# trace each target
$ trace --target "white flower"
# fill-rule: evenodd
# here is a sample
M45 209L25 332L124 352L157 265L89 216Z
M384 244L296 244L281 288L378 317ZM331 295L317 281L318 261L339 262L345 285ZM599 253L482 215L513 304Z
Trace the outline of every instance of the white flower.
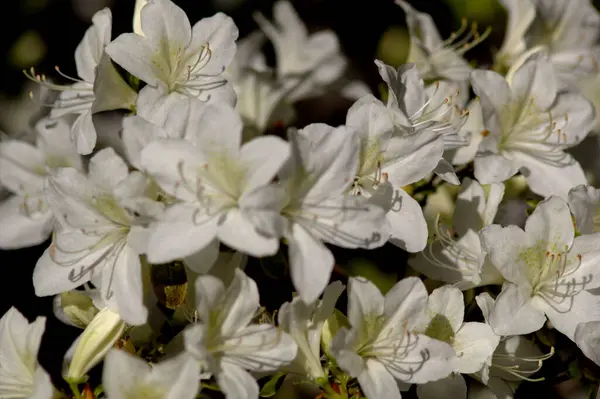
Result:
M445 150L454 149L467 145L468 139L458 135L458 131L464 124L468 118L468 112L462 109L463 97L460 93L460 86L454 83L439 81L426 87L419 71L414 64L407 64L396 69L378 60L374 60L382 78L388 86L388 95L387 106L393 114L395 128L402 130L402 134L424 134L424 132L433 132L443 137ZM451 181L454 185L459 183Z
M462 58L464 53L483 41L490 34L490 29L486 30L481 36L478 32L476 23L469 28L467 23L464 19L459 30L452 33L448 39L443 41L433 20L429 14L419 12L403 0L396 0L396 4L402 7L406 14L406 18L411 40L408 62L416 64L424 79L432 80L441 78L453 81L464 81L468 79L471 68L467 61Z
M569 189L575 185L587 183L583 171L578 162L564 150L578 144L590 131L594 117L594 107L581 95L568 92L558 92L556 80L550 63L541 56L530 60L517 69L509 71L506 80L500 75L491 71L476 70L470 75L475 93L479 96L483 114L484 124L487 130L486 136L480 144L478 153L475 159L475 177L483 184L505 181L519 171L526 177L531 191L541 195L557 195L566 196Z
M12 307L0 318L0 397L4 398L41 399L52 399L54 389L51 383L49 374L40 366L37 360L38 352L45 326L46 317L39 317L31 324L16 308Z
M258 398L259 388L255 379L247 371L260 372L272 372L289 363L296 357L297 346L291 337L270 324L250 324L259 306L259 296L256 284L240 270L236 270L235 278L227 289L218 278L208 275L199 277L196 281L197 309L201 322L187 327L184 331L185 349L200 363L204 378L214 376L225 397L232 399Z
M351 325L351 329L342 328L334 337L331 347L331 351L339 366L353 377L357 378L364 395L371 398L397 399L401 397L397 383L416 383L421 384L448 376L454 370L455 352L449 344L412 332L427 307L427 292L421 280L415 277L410 277L398 282L384 297L375 285L366 279L353 277L349 279L348 292L348 319Z
M64 378L68 381L77 383L82 381L89 370L101 361L114 344L120 338L126 327L125 323L118 314L112 311L108 308L104 308L97 313L89 324L85 328L83 332L70 347L65 356L64 369Z
M544 325L547 317L556 329L573 340L576 326L582 322L600 320L600 300L587 290L600 287L600 280L598 264L600 253L600 233L574 237L574 229L567 203L558 197L550 197L539 204L526 223L524 231L516 226L502 227L498 225L489 226L480 233L481 240L492 261L506 280L502 290L489 317L490 323L496 333L500 335L524 334L536 331Z
M199 368L197 362L185 353L153 365L122 350L112 349L105 357L102 378L104 392L111 399L143 398L154 399L194 399L199 391Z
M460 374L433 382L422 384L417 387L417 392L420 399L436 398L436 392L454 392L448 395L453 398L466 398L466 383L461 374L469 374L478 372L492 355L499 343L499 338L488 324L477 322L464 322L464 303L462 291L449 286L444 286L433 291L429 297L427 309L423 318L416 330L432 338L449 343L456 353L455 367L454 372Z
M75 83L68 85L59 85L48 82L44 75L36 75L33 69L26 76L48 88L60 92L58 99L52 106L51 117L58 118L72 114L78 115L71 128L71 139L75 144L78 152L85 155L90 154L96 145L97 135L92 118L92 113L122 108L131 108L135 100L136 94L122 79L108 58L103 56L105 47L111 40L112 16L110 9L104 8L93 15L92 19L93 25L88 29L75 51L75 62L79 79L70 77L64 74L56 66L56 71L64 78Z
M354 132L344 127L334 128L324 124L312 124L298 131L290 130L288 136L292 149L292 156L279 175L278 183L256 191L249 196L245 209L259 229L276 237L284 236L288 242L291 279L301 298L308 303L314 301L323 291L329 280L335 262L332 253L323 243L328 243L347 248L372 248L382 246L387 240L384 223L385 212L380 207L344 192L351 186L357 166L359 147Z
M569 206L573 215L574 215L577 229L581 234L590 234L600 232L600 190L588 185L580 185L575 187L574 187L569 191L568 198Z
M110 147L97 153L90 161L88 177L72 168L62 168L48 179L45 192L50 207L58 223L52 243L39 260L33 274L34 288L38 296L52 295L70 290L91 280L100 290L102 299L113 309L117 309L123 319L131 324L138 325L146 321L147 311L143 304L141 264L138 255L146 251L147 232L145 226L153 217L157 217L162 211L162 205L152 200L149 180L139 172L129 173L127 165Z
M297 355L294 361L285 369L303 376L308 376L316 381L320 378L327 377L321 365L321 354L320 349L321 333L325 322L333 313L336 301L343 291L345 286L337 281L330 284L325 288L322 299L316 301L309 305L297 296L290 302L284 303L280 308L278 314L279 327L291 336L295 341L298 347Z
M415 257L409 260L409 265L416 270L430 278L452 284L463 290L478 286L501 283L502 277L499 272L491 264L484 251L478 234L480 230L493 222L504 193L504 184L491 183L487 197L482 186L476 181L465 178L458 195L452 221L452 228L445 227L438 217L431 240L426 249Z
M600 14L590 0L535 0L536 17L528 34L527 42L530 48L542 48L547 52L561 83L569 85L579 78L585 76L597 75L598 71L597 57L593 50L600 36Z
M24 141L14 140L8 140L0 142L0 183L12 192L12 196L0 202L0 221L4 227L0 231L0 248L9 249L25 247L40 244L48 238L54 226L54 218L46 202L43 191L46 178L54 168L65 167L71 167L82 170L81 160L70 141L70 128L64 119L56 120L43 119L36 124L37 138L36 147Z
M150 144L141 153L141 164L153 176L164 191L182 201L166 210L163 218L153 227L149 242L148 255L150 262L161 263L188 256L208 248L218 250L218 241L247 254L260 257L274 254L278 250L278 238L268 237L256 231L244 211L245 203L251 199L250 194L256 189L269 183L289 157L289 146L285 141L273 136L258 137L242 145L242 123L239 116L232 107L224 103L209 104L200 118L200 124L186 140L160 140Z
M478 97L469 102L465 112L468 116L460 128L456 133L455 142L462 142L462 146L447 150L444 154L444 158L449 160L454 165L463 165L473 161L475 157L480 144L483 139L488 133L485 129L483 122L483 118L481 106Z
M506 31L502 45L495 56L495 63L501 66L510 67L527 49L527 38L526 34L530 27L536 16L535 3L531 0L500 0L500 2L507 12L508 16Z
M341 53L338 38L332 30L324 30L310 34L289 1L280 0L275 3L273 11L274 25L270 22L260 13L253 14L259 26L273 44L275 50L277 63L276 68L277 79L286 91L286 98L292 102L317 94L325 86L333 82L341 76L346 66L346 59Z
M238 30L231 18L221 13L201 20L192 27L184 11L170 0L149 0L141 11L141 27L143 34L123 33L106 47L107 54L118 64L132 74L148 84L142 91L158 90L162 95L177 93L185 96L198 97L204 100L218 98L233 102L234 94L222 75L226 68L231 63L236 50L235 41L238 36Z
M365 197L384 208L391 233L391 242L410 252L419 252L425 247L427 240L427 226L420 205L401 188L423 178L432 172L440 162L444 149L444 143L442 137L432 130L421 131L417 134L404 134L404 131L396 129L394 115L403 115L394 108L389 108L372 96L365 96L359 100L349 109L346 120L346 125L357 133L360 141L359 164L352 188L353 194Z

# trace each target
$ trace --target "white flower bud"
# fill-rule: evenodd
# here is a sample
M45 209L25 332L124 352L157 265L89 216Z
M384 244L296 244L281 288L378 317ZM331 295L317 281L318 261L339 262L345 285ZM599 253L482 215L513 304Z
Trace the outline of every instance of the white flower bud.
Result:
M64 379L68 381L81 381L89 370L101 361L107 352L121 336L125 328L125 322L120 318L119 314L107 308L103 308L93 319L69 349L65 357L65 366L69 366Z

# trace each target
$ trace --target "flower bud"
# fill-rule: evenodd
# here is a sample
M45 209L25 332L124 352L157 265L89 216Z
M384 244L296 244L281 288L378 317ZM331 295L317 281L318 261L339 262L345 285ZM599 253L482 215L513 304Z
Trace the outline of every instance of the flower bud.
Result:
M324 352L327 356L331 356L330 351L331 343L334 337L341 328L349 328L350 324L345 315L338 310L334 308L333 312L327 319L323 325L321 332L321 346Z
M65 356L65 361L68 366L68 370L65 376L66 381L77 382L82 381L89 370L101 361L107 352L121 336L125 328L125 322L120 318L119 314L107 308L103 308L93 319L67 352Z
M64 323L70 325L83 329L91 322L98 312L98 310L94 304L92 298L87 294L85 292L73 290L56 295L53 302L53 308L55 316Z

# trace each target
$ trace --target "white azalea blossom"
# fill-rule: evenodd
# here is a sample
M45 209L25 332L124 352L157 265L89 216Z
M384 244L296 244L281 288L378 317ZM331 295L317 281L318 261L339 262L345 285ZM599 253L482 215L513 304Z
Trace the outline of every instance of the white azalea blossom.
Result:
M433 382L422 384L417 387L417 392L420 399L433 398L439 398L438 393L444 392L454 398L466 398L467 385L461 374L471 374L481 370L498 345L500 339L488 324L477 322L464 322L464 304L462 292L456 288L448 286L444 286L433 291L429 297L427 310L416 330L432 338L449 343L456 353L455 369L453 371L458 374Z
M279 175L278 183L270 185L249 194L247 204L242 210L248 213L259 230L277 237L284 236L288 244L291 279L301 298L309 303L315 300L323 291L328 282L335 263L333 255L323 243L329 243L346 248L374 248L383 245L389 236L384 229L385 211L378 206L369 203L363 198L358 198L344 192L351 186L357 168L359 147L354 132L345 127L333 128L324 124L312 124L298 131L290 130L288 136L292 149L292 156Z
M327 377L321 365L320 345L322 329L326 320L332 315L337 300L345 288L340 282L333 282L325 288L322 299L308 305L299 297L294 298L291 302L284 303L279 310L278 315L279 327L291 336L295 341L298 347L298 351L295 360L285 368L301 376L307 375L315 381Z
M474 23L470 28L464 19L459 30L453 32L447 40L443 40L433 20L430 15L416 10L405 0L396 0L396 4L402 7L406 14L406 20L410 35L410 49L407 62L416 64L424 79L432 80L437 79L446 79L452 81L463 81L467 80L472 69L468 62L462 57L464 53L482 42L490 34L488 29L481 36Z
M348 319L351 325L351 329L343 328L336 334L331 345L331 352L340 367L348 372L350 376L357 378L362 391L367 397L392 399L401 397L398 383L414 383L421 384L445 378L454 370L456 358L454 351L450 345L422 334L412 332L427 308L427 291L419 278L411 277L399 281L384 297L375 285L365 278L353 278L349 279L348 292Z
M183 96L195 97L205 100L235 102L235 96L230 86L222 74L233 59L236 49L235 41L238 36L238 30L232 19L222 13L201 20L192 27L186 13L170 0L149 0L141 10L141 28L143 35L132 33L124 33L107 45L106 51L113 61L148 85L141 91L158 91L156 98L174 93Z
M527 220L524 231L515 226L502 227L498 225L491 225L480 232L481 240L492 261L506 280L501 293L498 297L489 318L491 326L498 335L524 334L536 331L543 326L547 318L557 330L573 340L577 325L584 322L600 320L600 299L587 290L600 287L598 260L600 256L600 242L598 233L574 237L574 229L567 203L558 197L550 197L540 203Z
M50 235L54 227L54 218L44 195L44 182L55 168L66 167L72 167L78 170L82 170L82 162L70 140L70 127L64 119L55 120L43 119L36 124L37 137L35 146L21 140L8 140L0 142L0 183L14 194L0 202L0 220L3 227L0 231L0 249L11 249L31 246L43 243Z
M258 398L259 388L255 380L248 372L272 372L290 363L296 357L297 347L293 339L278 328L268 324L250 324L259 306L259 296L256 283L241 271L237 270L234 278L227 289L218 278L208 275L198 277L196 281L196 305L201 322L188 326L184 331L185 349L199 362L203 378L214 376L220 388L228 399Z
M504 194L504 184L495 183L491 184L487 196L482 185L475 181L465 177L457 198L451 228L445 226L438 216L430 242L425 250L409 261L409 265L418 271L433 279L452 284L463 290L477 286L502 283L502 277L495 267L490 262L481 244L479 236L479 231L493 222Z
M481 141L475 160L475 177L483 184L505 181L519 171L526 177L531 191L541 195L558 195L566 197L569 189L578 184L585 184L586 180L582 169L578 162L569 154L564 151L582 141L591 129L594 118L593 106L580 94L569 92L558 92L556 79L550 63L542 56L528 61L517 69L509 71L506 79L492 71L475 70L471 75L474 92L479 96L487 136Z
M54 389L49 375L38 362L37 357L46 322L46 317L39 317L31 324L16 308L12 307L0 319L0 397L4 398L27 399L51 399L54 393Z
M103 372L103 385L104 391L109 398L124 399L135 397L143 397L155 399L194 399L199 391L199 381L198 377L199 367L197 362L185 353L170 359L162 361L157 364L151 365L144 360L119 349L112 349L105 358Z
M112 309L117 310L124 320L131 324L138 325L146 321L147 311L143 304L141 265L139 255L147 251L147 238L146 223L160 215L163 209L162 205L154 200L154 194L147 178L139 172L129 172L126 163L110 147L97 153L90 162L88 177L73 168L61 168L48 180L45 191L48 202L58 223L52 243L39 260L33 274L34 287L38 296L52 295L67 291L90 281L100 288L102 297Z
M244 253L255 256L273 255L277 251L279 244L278 238L268 236L256 230L245 211L246 203L251 203L253 191L269 183L289 157L289 145L275 136L258 137L242 145L242 121L231 106L221 103L208 105L204 113L198 116L203 122L190 132L188 140L176 139L155 141L144 148L141 154L141 165L153 176L164 191L181 201L167 208L162 218L152 227L148 247L149 262L162 263L189 256L200 251L218 251L218 241L222 242Z
M52 106L51 118L60 118L66 115L78 115L71 128L71 139L74 143L78 152L85 155L90 154L96 145L97 135L92 118L92 113L123 108L131 108L135 100L136 94L123 80L104 54L105 47L111 41L112 23L112 15L110 9L106 8L95 13L92 19L93 24L87 31L75 51L75 62L79 79L64 75L56 66L56 71L64 78L75 83L68 85L58 85L49 82L44 75L36 75L33 69L27 76L52 90L61 92L58 99Z

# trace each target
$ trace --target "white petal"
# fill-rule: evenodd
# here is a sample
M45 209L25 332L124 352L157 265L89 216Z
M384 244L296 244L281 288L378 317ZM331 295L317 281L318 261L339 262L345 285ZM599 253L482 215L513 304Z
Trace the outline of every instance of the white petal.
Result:
M271 256L275 254L279 247L279 238L264 235L257 231L253 224L237 209L233 209L224 214L224 221L219 224L217 231L217 237L225 244L232 248L252 256L258 257Z
M493 308L495 304L495 299L493 299L489 293L483 292L475 297L476 302L482 313L485 322L489 324L489 317Z
M190 105L190 118L193 122L190 127L189 133L186 134L186 139L191 141L208 154L212 151L224 151L228 154L237 154L240 149L242 134L243 124L239 115L231 105L224 103L212 103L205 105L196 101Z
M89 168L89 177L92 182L107 190L108 192L112 192L119 184L128 177L128 167L121 157L117 155L115 151L111 148L106 148L95 154L90 161Z
M132 325L142 325L147 321L148 312L143 303L143 295L141 263L138 255L126 245L115 262L113 270L107 269L102 273L108 273L115 274L110 278L112 283L110 287L101 287L102 290L111 290L118 308L119 313L124 321Z
M247 172L244 190L248 192L265 185L271 181L290 156L290 148L287 142L275 136L262 136L254 139L242 146L239 153L239 163L245 167Z
M253 324L243 329L239 330L237 334L233 334L224 344L229 347L225 354L227 361L237 365L247 370L258 372L271 372L276 370L284 365L288 364L296 357L297 351L297 347L295 341L286 333L271 325L265 324Z
M525 229L526 234L532 238L531 242L541 241L542 246L539 250L543 252L546 250L553 253L566 251L573 244L574 234L574 229L568 204L560 198L556 197L550 197L539 203L534 211L528 218L526 222Z
M561 166L557 166L553 164L546 162L540 157L536 157L534 152L528 154L519 152L515 154L515 159L521 164L520 171L527 179L529 187L533 192L542 196L556 195L566 199L571 188L578 185L588 183L581 165L569 154L564 154L565 159L561 162Z
M192 399L197 396L200 386L200 380L199 375L201 371L199 363L188 354L184 352L154 365L147 380L149 386L158 386L162 390L166 390L165 399Z
M492 263L507 280L516 283L527 281L526 277L523 273L520 267L521 262L518 258L518 251L525 245L530 243L529 236L522 230L516 226L512 225L504 228L499 225L491 225L480 231L480 238L483 246L487 251Z
M418 202L402 189L394 189L389 185L380 185L375 195L383 195L386 189L388 194L392 192L394 196L391 200L392 206L386 214L386 218L390 226L390 231L391 235L390 242L409 252L414 253L418 252L424 249L427 243L428 231L426 221L421 208ZM377 197L373 196L370 201L377 201Z
M465 374L470 374L479 371L484 365L487 359L491 357L499 343L500 337L494 333L490 325L484 323L472 322L466 322L455 335L452 345L457 354L457 358L455 362L457 372Z
M440 159L436 167L433 172L445 181L451 184L456 185L460 185L460 181L457 176L453 167L452 164L444 159Z
M566 298L557 303L546 301L543 302L544 311L554 328L572 340L575 338L575 331L578 324L594 321L600 321L600 297L594 295L588 291L583 290L572 297L572 299Z
M477 231L484 227L485 225L482 219L486 204L486 200L485 193L482 187L478 182L467 177L463 180L460 191L458 195L452 221L452 225L459 236L464 235L470 229Z
M417 385L417 395L419 399L438 399L442 397L447 397L455 399L467 399L467 385L465 380L461 374L453 374L451 376L435 381L424 384Z
M155 263L163 263L189 256L201 250L211 243L216 237L218 226L218 215L214 216L207 216L202 214L202 210L196 206L187 204L176 204L166 210L162 220L151 227L151 233L148 244L148 250L147 255L150 262Z
M350 324L355 328L360 328L363 324L365 320L382 315L384 311L385 301L383 296L377 287L369 280L363 277L350 277L348 284L348 309L347 314Z
M497 56L500 58L505 57L508 64L517 56L526 49L525 34L535 17L535 5L529 0L500 0L501 4L506 10L508 14L508 20L505 37L502 45Z
M478 152L475 158L475 176L478 181L483 184L500 183L508 179L518 172L518 167L511 161L500 155L489 152Z
M366 369L357 377L362 391L367 397L372 398L400 399L401 395L400 391L392 375L386 370L385 366L374 359L369 359L366 363Z
M568 200L571 211L575 217L577 229L583 234L589 234L594 232L594 217L599 207L600 209L600 190L588 185L580 185L571 189L568 196Z
M433 315L440 315L445 317L450 324L454 333L456 334L463 324L464 312L464 305L463 294L459 289L449 286L444 286L434 290L429 297L427 308L429 313Z
M416 277L408 277L397 282L385 296L384 309L384 313L387 318L381 331L399 329L405 329L409 331L413 330L424 312L426 311L428 298L426 288L420 279Z
M85 33L83 38L75 50L75 59L78 76L87 82L93 83L95 76L95 67L99 64L104 48L111 40L112 20L112 15L109 8L104 8L94 14L92 18L93 26L89 27Z
M236 50L236 42L239 34L238 29L232 18L220 12L210 17L202 19L195 24L192 29L192 40L191 47L188 51L192 53L199 52L199 47L209 43L212 51L210 62L202 69L203 73L210 74L214 74L221 73L233 61Z
M579 324L576 329L574 339L578 346L586 356L600 366L600 334L598 333L600 330L600 321L593 321Z
M334 257L327 247L320 242L320 240L312 235L305 229L301 225L294 223L292 227L291 235L288 237L290 270L292 280L294 287L302 299L307 303L311 303L320 296L328 283L335 263Z
M524 104L532 98L536 105L541 110L546 110L554 103L557 92L557 84L552 65L545 57L534 57L521 66L511 75L511 71L508 72L506 78L509 83L512 93L513 101L519 101Z
M147 376L151 371L150 365L145 361L122 350L116 349L112 349L106 355L103 367L102 380L104 391L112 398L122 398L127 396L130 392L143 387L143 382Z
M166 138L166 132L160 127L136 115L123 118L123 124L122 137L125 151L128 161L135 167L142 170L141 157L141 152L149 143L160 138Z
M222 335L227 336L233 335L240 330L247 326L250 322L259 306L259 295L256 283L241 270L236 269L234 278L227 290L225 296L219 306L222 311L226 313L226 317L222 319L221 328Z
M571 267L564 275L566 280L561 280L561 285L563 285L575 282L581 284L585 281L584 288L588 290L594 289L600 287L600 272L597 266L600 259L600 233L579 236L574 239L572 249L569 251L567 264Z
M164 74L161 69L165 68L164 62L161 58L158 63L152 62L155 56L155 50L146 39L138 35L131 33L124 33L107 45L105 50L112 60L129 72L143 81L152 86L157 86L163 82Z
M0 143L0 181L4 187L16 194L35 194L40 193L43 187L45 166L43 154L39 150L28 143L15 140L7 140Z
M141 163L143 167L156 181L163 190L172 195L184 201L197 201L197 195L196 179L197 179L196 169L202 162L202 157L200 153L191 143L181 140L161 140L149 144L145 146L141 153Z
M29 217L23 214L20 208L25 199L15 196L13 196L0 202L0 220L3 226L0 230L0 248L6 250L27 247L37 245L47 240L53 230L54 220L52 213L48 210L43 213Z
M149 41L160 53L163 57L173 57L178 51L181 52L190 43L192 35L191 26L185 12L173 2L162 0L150 2L141 10L141 27L144 35Z
M38 133L37 142L37 147L45 154L46 160L46 164L51 167L59 167L70 166L78 170L82 170L82 165L81 158L77 153L73 144L70 138L70 127L68 123L65 119L60 119L56 120L47 118L43 118L35 124L35 129Z
M544 325L546 318L543 312L534 307L529 289L519 287L513 284L507 284L500 294L496 299L495 305L490 315L489 321L494 331L497 335L513 335L526 334L537 331Z
M220 388L227 398L244 399L249 399L258 398L259 392L259 388L255 379L246 371L240 367L223 360L220 365L222 370L215 377Z
M470 79L475 94L479 97L483 116L484 126L494 134L501 134L501 122L500 124L501 113L506 104L511 100L511 90L508 84L502 76L495 72L482 70L476 70L471 72Z
M188 256L184 258L184 264L194 272L196 273L203 274L207 273L210 270L217 260L219 256L219 242L216 238L203 249Z

